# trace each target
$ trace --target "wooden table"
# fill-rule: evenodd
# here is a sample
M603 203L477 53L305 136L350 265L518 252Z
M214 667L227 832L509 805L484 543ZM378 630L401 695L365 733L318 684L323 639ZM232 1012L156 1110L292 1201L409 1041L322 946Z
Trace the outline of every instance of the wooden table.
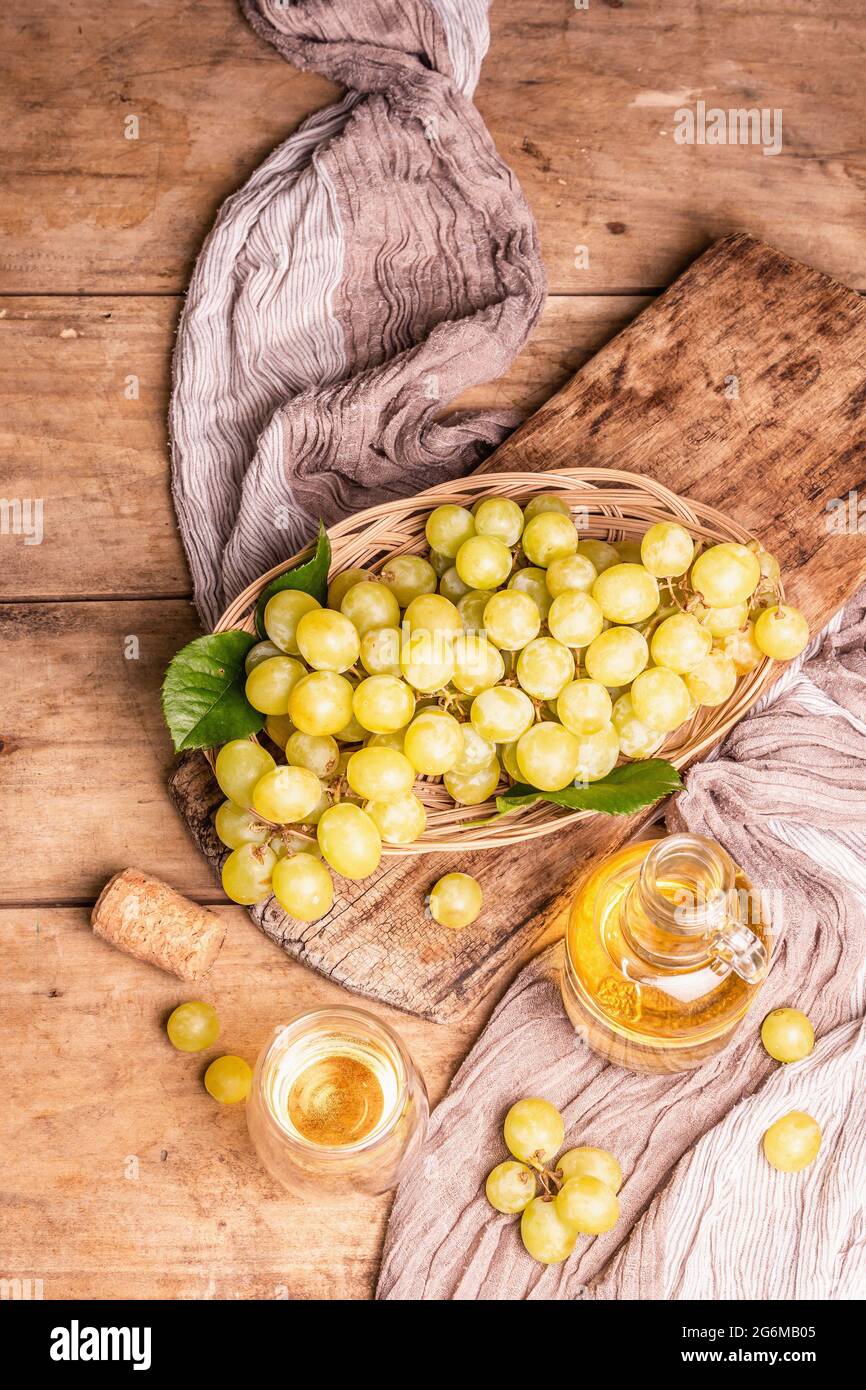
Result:
M88 909L105 878L128 862L157 873L200 902L220 903L223 897L168 803L163 787L172 758L156 695L168 657L198 629L169 496L165 430L169 356L181 296L199 243L221 201L305 115L336 96L327 81L291 69L242 22L232 0L117 0L109 19L101 0L12 0L2 14L5 244L0 261L5 499L44 499L44 541L31 546L21 534L0 534L0 766L2 770L0 1040L3 1103L0 1119L0 1277L42 1279L45 1297L369 1297L388 1203L351 1200L323 1211L280 1196L252 1157L241 1112L217 1109L200 1086L201 1063L171 1050L161 1024L190 990L91 938ZM862 66L864 34L851 5L790 0L783 16L758 14L748 1L595 0L583 11L564 0L497 0L477 101L501 153L513 166L538 217L551 292L540 327L506 378L466 398L531 407L542 401L715 237L743 227L858 288L866 285ZM252 1059L271 1027L291 1012L336 1002L342 991L284 958L237 909L220 907L230 921L229 939L208 992L223 1018L223 1045ZM785 147L769 159L758 148L675 146L674 110L701 99L718 106L782 108ZM494 1000L449 1029L395 1017L438 1100Z

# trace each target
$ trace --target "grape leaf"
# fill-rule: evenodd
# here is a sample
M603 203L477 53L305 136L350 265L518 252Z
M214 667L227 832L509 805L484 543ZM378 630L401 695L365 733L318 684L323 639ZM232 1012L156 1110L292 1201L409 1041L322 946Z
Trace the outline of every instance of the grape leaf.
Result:
M162 686L162 706L165 719L171 733L176 752L220 745L232 739L246 737L264 727L264 717L246 700L244 658L257 637L241 630L230 630L196 638L175 655L168 668Z
M327 582L331 559L331 546L324 524L321 520L314 554L306 561L278 576L265 587L256 605L256 627L260 638L264 640L267 636L263 620L266 604L274 594L284 590L301 590L313 596L320 604L324 604L327 593Z
M643 761L629 762L615 769L604 778L586 785L568 787L560 791L543 792L524 784L517 784L496 799L497 810L501 813L542 800L574 810L593 810L615 815L630 814L661 799L681 787L682 783L677 769L665 759L648 759Z

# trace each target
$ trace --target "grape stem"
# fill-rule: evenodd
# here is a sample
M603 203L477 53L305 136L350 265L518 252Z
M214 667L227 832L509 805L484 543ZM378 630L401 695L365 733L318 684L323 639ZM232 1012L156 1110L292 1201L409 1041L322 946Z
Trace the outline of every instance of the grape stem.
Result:
M530 1159L543 1189L541 1201L548 1202L554 1200L563 1183L563 1175L560 1169L546 1167L542 1151L537 1151Z

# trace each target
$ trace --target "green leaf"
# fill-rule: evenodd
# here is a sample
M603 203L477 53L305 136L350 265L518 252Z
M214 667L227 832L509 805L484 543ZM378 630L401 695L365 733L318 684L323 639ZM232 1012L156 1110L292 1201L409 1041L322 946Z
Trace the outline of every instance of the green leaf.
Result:
M267 635L263 620L265 606L273 595L284 590L301 590L313 596L319 603L324 604L327 593L327 582L331 559L331 546L324 524L320 520L318 536L314 552L310 559L280 575L268 584L261 594L256 607L256 627L260 638L265 639Z
M196 638L175 655L168 668L162 687L163 712L177 752L195 748L218 746L231 739L246 737L264 727L264 716L254 709L246 698L244 660L256 637L239 629Z
M542 800L574 810L593 810L615 815L627 815L652 804L683 786L677 768L664 759L648 759L643 761L629 762L615 769L604 778L584 786L571 786L556 792L541 792L528 785L517 784L495 801L500 814Z

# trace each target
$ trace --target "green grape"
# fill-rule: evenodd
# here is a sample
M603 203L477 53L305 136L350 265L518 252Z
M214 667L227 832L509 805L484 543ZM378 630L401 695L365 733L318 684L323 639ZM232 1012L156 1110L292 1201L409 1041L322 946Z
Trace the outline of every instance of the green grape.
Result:
M263 617L264 626L268 636L281 651L295 655L299 652L296 637L297 628L301 618L312 611L321 608L316 599L302 590L281 590L271 598L266 605Z
M800 610L788 605L775 605L763 610L754 621L754 640L762 653L774 660L791 660L800 654L809 643L809 625Z
M362 568L354 567L336 575L329 585L327 596L327 605L330 609L339 611L344 597L352 586L370 578L370 573Z
M541 624L541 615L535 601L526 593L508 588L489 597L483 612L483 624L486 637L495 647L509 651L519 651L538 634Z
M694 608L694 615L713 637L721 638L732 634L744 626L748 619L749 611L748 601L722 608L712 608L698 602Z
M610 567L600 574L593 586L592 595L598 604L605 618L617 624L632 624L642 622L651 616L659 606L659 589L657 580L643 566L621 563Z
M589 537L580 541L578 553L589 559L596 569L599 575L609 568L622 562L620 554L616 547L609 542L596 538Z
M622 1186L623 1176L621 1167L615 1156L608 1151L596 1147L582 1146L569 1150L558 1158L556 1168L565 1181L582 1176L589 1176L597 1179L604 1183L615 1196Z
M574 658L568 647L551 637L538 637L529 642L520 653L517 661L516 672L519 684L531 697L544 700L555 700L568 683L574 679Z
M436 576L438 581L452 564L452 559L431 548L429 552L428 558Z
M290 693L294 686L305 674L305 666L296 658L280 655L265 660L257 665L246 678L245 694L251 705L257 710L271 716L278 716L287 714Z
M512 556L508 546L494 536L474 536L463 542L458 552L455 563L457 574L467 587L467 591L472 589L493 590L505 583L512 570Z
M565 1226L579 1234L588 1235L600 1235L613 1228L619 1216L619 1204L616 1196L609 1186L599 1178L588 1174L583 1174L567 1180L557 1195L554 1202L558 1216Z
M696 666L709 652L712 646L711 633L690 613L677 613L663 620L655 630L650 645L652 658L657 665L682 674Z
M277 858L270 846L245 844L229 854L222 867L221 876L222 886L227 896L240 905L253 905L269 897L271 893L271 874Z
M418 773L427 776L439 776L451 770L463 755L464 743L460 724L453 716L443 711L426 710L419 713L406 730L404 741L404 753Z
M658 577L677 577L685 574L692 562L694 551L694 542L685 527L673 522L659 522L651 526L645 534L640 546L640 554L642 562L651 575Z
M481 910L483 898L481 887L475 878L465 873L449 873L440 878L433 887L429 899L429 911L438 924L451 929L461 929L475 921Z
M801 1011L789 1008L780 1008L770 1012L763 1021L761 1029L761 1038L765 1049L772 1058L783 1063L790 1063L802 1060L813 1051L815 1040L814 1030L808 1017Z
M495 757L488 764L469 772L459 772L455 769L444 774L444 784L449 794L456 803L466 805L480 805L492 795L499 783L501 774L500 762Z
M567 647L584 647L593 642L603 630L604 617L600 606L592 596L581 592L566 592L556 597L552 602L548 616L548 624L551 634Z
M331 909L334 899L334 889L330 873L321 860L309 853L297 853L278 860L272 878L273 893L283 909L296 920L310 922L318 920Z
M285 752L288 764L308 769L319 778L327 780L333 776L337 768L340 755L339 746L333 736L316 736L297 731L287 741Z
M366 740L366 747L386 747L401 752L403 751L405 728L394 732L370 734Z
M615 626L601 632L587 648L584 659L587 675L607 687L628 686L646 666L649 659L649 649L645 637L634 628Z
M539 1263L546 1265L561 1263L573 1253L578 1234L563 1223L557 1212L555 1201L547 1201L541 1197L534 1197L522 1212L520 1228L522 1242L528 1254Z
M457 606L461 598L473 591L469 585L465 584L459 575L456 566L452 566L445 573L439 582L439 592Z
M544 569L529 566L517 570L513 573L507 584L508 589L527 594L534 602L541 616L542 621L546 621L552 601L546 582L546 573Z
M452 644L442 634L422 629L410 633L403 641L401 647L401 672L405 681L414 689L424 693L432 693L441 689L452 679L455 668L455 659Z
M502 745L500 752L502 765L510 778L514 781L518 782L522 779L519 767L517 763L516 754L517 740Z
M546 585L552 599L565 593L572 592L589 593L597 577L597 570L588 557L578 552L553 561L546 572Z
M633 709L640 722L665 733L669 733L680 726L688 718L690 706L689 691L682 677L674 672L663 667L654 667L644 671L635 678L630 691Z
M372 675L385 674L400 677L400 657L401 635L398 627L383 627L367 631L361 639L360 650L360 660L366 671Z
M468 633L456 638L453 645L454 661L454 671L452 681L457 690L466 695L475 696L497 684L504 677L505 665L500 652L480 633Z
M791 1111L769 1127L763 1138L763 1148L765 1156L772 1167L782 1172L797 1172L810 1165L818 1155L822 1138L821 1129L815 1120L805 1112Z
M441 594L423 594L412 600L405 611L404 621L411 633L421 630L439 634L448 639L463 631L463 625L458 608Z
M524 510L524 525L540 514L547 512L556 512L570 518L570 511L567 505L559 495L551 493L544 493L536 496L530 500Z
M283 656L282 650L273 642L268 640L259 642L249 649L245 659L245 674L249 675L252 670L262 662L274 657Z
M265 721L265 730L268 736L277 747L284 749L295 728L288 714L268 716Z
M535 1174L529 1167L516 1161L507 1161L499 1164L488 1175L485 1186L485 1192L488 1202L498 1211L504 1214L519 1214L536 1195L537 1187Z
M709 607L729 607L749 599L754 592L760 579L760 565L756 556L744 545L736 543L721 543L711 547L698 556L691 569L691 582L693 588Z
M514 547L520 538L524 524L524 516L519 506L512 500L504 497L489 497L480 501L473 510L477 534L495 537L509 547Z
M390 588L382 582L364 581L352 587L343 598L340 612L353 626L361 638L371 630L398 627L400 620L400 604Z
M422 835L426 827L426 811L424 805L412 791L384 800L371 800L364 802L364 809L376 825L383 841L389 844L404 845L414 842Z
M325 860L335 872L346 878L354 880L364 878L375 871L381 859L381 839L377 826L370 816L359 807L349 802L339 802L324 812L318 824L317 835L319 846Z
M625 692L616 699L613 705L611 719L619 737L621 753L628 758L638 760L649 757L659 748L665 737L660 731L641 722L635 713L630 692Z
M451 504L438 506L428 517L425 528L426 537L431 549L453 561L461 545L475 534L475 520L470 511L463 507Z
M406 607L413 599L422 595L435 592L437 587L437 574L432 564L420 556L407 554L392 557L382 569L381 578L397 600L401 609Z
M573 782L578 762L579 746L577 737L561 724L551 721L538 722L519 738L516 748L516 760L523 780L540 791L559 791Z
M496 686L485 690L474 698L470 711L471 722L481 736L496 744L516 741L534 722L534 710L531 699L525 692L514 687Z
M326 789L323 790L319 801L312 811L305 817L304 824L310 826L317 826L323 814L332 804L330 795Z
M278 766L263 775L256 784L253 793L253 808L259 815L276 824L303 822L319 803L323 789L318 777L305 766Z
M496 747L493 742L482 737L471 723L462 723L460 727L463 740L463 753L452 769L456 774L467 775L477 771L491 764L496 759Z
M415 709L415 697L409 686L402 680L393 675L383 674L371 676L360 682L353 695L353 707L355 716L362 727L373 734L390 734L405 728L413 716Z
M755 669L764 660L764 655L755 638L754 622L748 621L743 629L737 631L719 640L715 648L731 659L738 675L743 675Z
M561 1114L549 1101L535 1097L520 1100L512 1105L505 1118L503 1130L505 1143L510 1153L518 1160L538 1166L549 1165L562 1147L565 1133L565 1125Z
M615 544L615 548L622 562L637 564L642 564L641 542L636 540L618 540Z
M185 1052L199 1052L213 1045L219 1037L220 1027L216 1009L212 1005L199 1001L192 1001L180 1005L174 1009L168 1019L166 1027L169 1040L176 1049Z
M253 789L261 776L276 766L274 758L257 743L247 739L235 739L225 744L218 753L215 764L215 777L225 796L236 805L247 808L251 805Z
M488 591L478 590L471 590L458 600L457 606L464 628L467 632L480 631L484 626L483 617L486 606L491 596Z
M748 543L748 547L757 557L760 569L761 579L768 588L773 589L777 588L781 575L780 565L776 557L766 550L760 542L755 540Z
M578 548L578 533L570 517L557 512L545 511L533 517L526 525L522 540L523 550L532 565L546 568L556 560L576 553Z
M260 819L254 815L247 809L227 800L221 804L215 815L214 822L217 835L223 844L230 849L236 849L245 844L264 844L268 839L271 832L270 827L262 824Z
M556 704L556 713L562 724L574 734L580 735L597 732L611 721L612 701L608 690L596 681L583 678L570 682L559 694Z
M365 727L361 724L353 714L350 719L334 736L338 743L359 743L364 741L368 732Z
M319 735L337 735L352 718L353 687L347 678L330 670L312 671L300 680L291 692L289 704L289 714L297 729L305 733Z
M304 834L281 827L280 831L271 838L268 842L278 859L301 853L305 853L321 859L321 852L316 841L309 838ZM330 804L325 793L325 800ZM327 804L322 810L327 809Z
M352 790L362 797L371 800L386 800L410 791L415 780L415 769L404 753L385 748L363 748L352 754L347 767L347 779Z
M312 670L340 673L346 671L357 661L360 648L359 634L351 621L342 614L329 609L317 609L303 616L297 625L296 640L301 654ZM348 591L350 595L361 587L360 583Z
M576 783L585 784L600 780L612 770L616 763L620 750L619 736L612 723L593 733L576 736L578 744L578 759L574 777Z
M737 676L735 667L730 657L721 652L712 651L699 664L686 674L684 679L689 692L699 706L714 707L724 703L730 696L735 688Z
M213 1061L205 1072L204 1085L211 1097L222 1104L234 1104L245 1100L251 1087L252 1071L248 1063L242 1058L231 1055L226 1055Z

